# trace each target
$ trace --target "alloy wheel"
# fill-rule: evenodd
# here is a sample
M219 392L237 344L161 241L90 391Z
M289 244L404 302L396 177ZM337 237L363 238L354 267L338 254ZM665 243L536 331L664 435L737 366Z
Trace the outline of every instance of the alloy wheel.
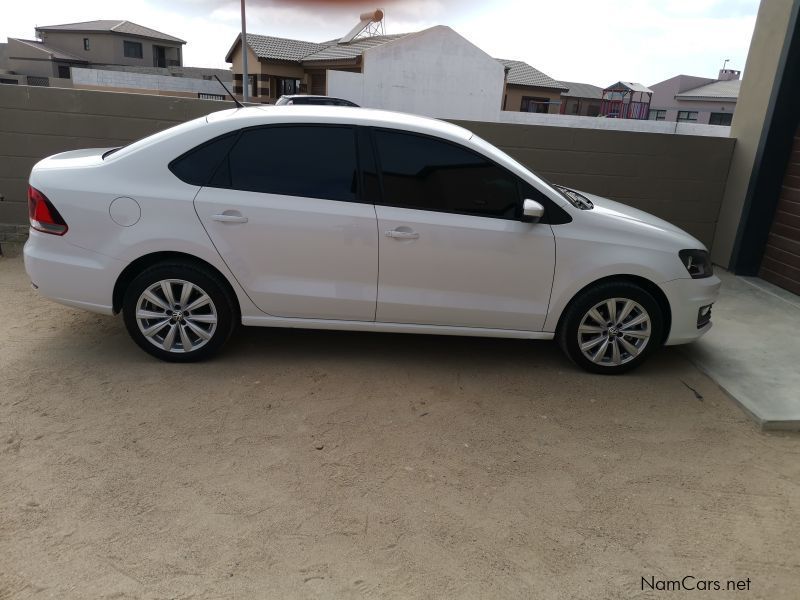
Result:
M611 298L598 303L585 313L578 328L578 345L584 356L597 365L610 367L619 366L635 359L646 348L651 336L651 317L641 304L626 298Z
M137 300L135 318L140 331L148 341L160 349L173 353L186 353L198 350L204 346L212 339L217 327L217 310L211 298L203 289L191 282L179 279L165 279L152 284L143 291Z

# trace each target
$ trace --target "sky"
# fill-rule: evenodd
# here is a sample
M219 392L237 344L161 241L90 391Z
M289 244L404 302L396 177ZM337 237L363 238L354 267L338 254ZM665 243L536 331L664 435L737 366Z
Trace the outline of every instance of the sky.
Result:
M341 37L357 22L359 13L379 7L385 8L385 33L403 33L437 25L449 26L488 53L499 58L522 60L558 80L585 82L604 87L622 79L650 85L679 74L715 77L727 58L729 67L743 70L759 4L758 0L547 0L378 0L363 2L356 0L247 0L247 32L319 42ZM229 67L224 58L240 29L239 0L82 0L73 3L62 0L29 0L13 3L0 20L0 42L7 37L34 38L34 27L98 19L128 20L185 39L184 62L185 66Z

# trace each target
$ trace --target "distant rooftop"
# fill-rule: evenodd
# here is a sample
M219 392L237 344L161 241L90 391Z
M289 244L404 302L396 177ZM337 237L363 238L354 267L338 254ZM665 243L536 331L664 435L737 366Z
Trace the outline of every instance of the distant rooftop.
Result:
M561 93L561 96L566 97L572 97L592 99L602 99L603 88L591 84L575 82L562 81L562 83L567 89Z
M734 80L717 80L680 93L675 96L676 99L691 100L720 100L737 101L741 84L741 80L736 79Z
M522 61L503 59L496 59L508 69L507 83L514 85L530 86L550 88L565 90L566 88L561 82L557 81L530 65Z
M653 91L642 84L634 82L619 81L605 88L607 90L625 90L634 92L653 93Z
M35 28L37 32L58 31L87 32L93 32L116 33L178 43L185 44L184 40L137 24L126 20L95 20L91 21L45 26L40 26Z
M65 61L70 62L89 63L86 59L77 56L49 46L37 40L29 40L18 38L7 38L26 45L49 55L50 59Z

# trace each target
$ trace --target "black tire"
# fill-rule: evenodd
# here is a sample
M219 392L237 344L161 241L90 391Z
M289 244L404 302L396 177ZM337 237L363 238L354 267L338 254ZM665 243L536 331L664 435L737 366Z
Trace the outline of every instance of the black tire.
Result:
M209 358L221 348L233 332L239 319L238 305L229 289L216 273L199 265L181 262L170 261L150 266L133 279L125 291L122 309L125 325L131 337L144 351L162 360L172 362L194 362ZM185 308L201 300L203 292L210 298L210 302L184 314L182 310L167 311L164 307L149 301L144 305L149 314L161 313L168 322L148 338L140 327L140 321L137 317L137 308L144 292L166 280L177 280L168 285L178 308ZM167 343L167 337L174 324L176 327L171 352L155 344L160 336ZM184 307L180 307L178 296L184 288L182 282L189 282L193 287ZM160 317L141 322L143 327L148 326L156 327L161 321ZM156 299L166 304L166 293L156 291ZM190 350L184 351L183 336L187 339L186 345ZM203 338L195 332L199 329L205 332ZM181 315L178 319L176 313Z
M663 340L664 318L661 306L649 292L635 283L620 281L603 282L584 291L571 302L563 315L557 334L557 340L563 351L575 364L588 371L599 374L614 375L625 373L641 365L653 351L659 347ZM608 326L612 305L616 315L621 316L628 300L638 305L626 317L627 322L635 322L644 312L649 318L649 336L644 344L637 348L647 331L645 322L626 327ZM587 314L595 307L598 315L607 321L601 326L596 319ZM585 344L587 352L602 354L593 360L586 356L581 348L581 343ZM635 347L638 353L628 352L628 347ZM588 317L583 330L579 332L582 322ZM611 299L618 299L611 305L607 304ZM601 331L592 331L598 327ZM596 306L605 302L602 307ZM602 345L606 339L608 344Z

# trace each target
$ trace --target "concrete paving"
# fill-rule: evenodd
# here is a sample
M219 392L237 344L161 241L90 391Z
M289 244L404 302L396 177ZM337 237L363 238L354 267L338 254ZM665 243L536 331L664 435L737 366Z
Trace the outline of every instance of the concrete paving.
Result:
M720 298L712 310L714 328L697 343L684 347L688 357L714 380L731 396L765 429L800 430L800 370L798 366L800 347L797 328L800 323L800 298L758 278L738 277L719 269L723 285Z

